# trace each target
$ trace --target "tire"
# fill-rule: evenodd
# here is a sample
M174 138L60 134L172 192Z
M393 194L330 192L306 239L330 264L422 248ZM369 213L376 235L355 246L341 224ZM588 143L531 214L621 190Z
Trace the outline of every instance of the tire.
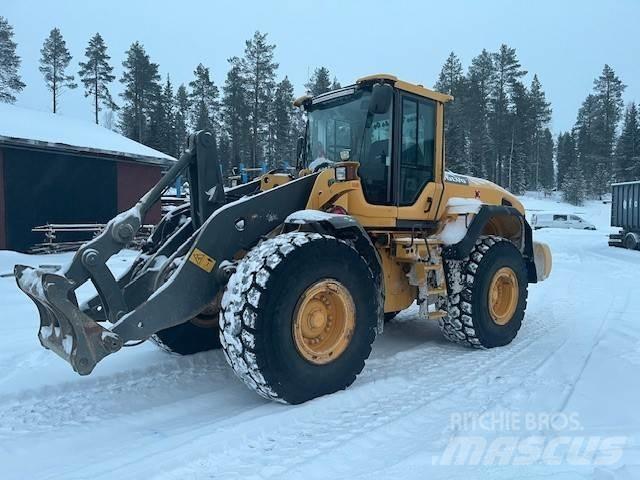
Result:
M221 346L219 339L218 322L220 299L220 294L218 294L215 301L201 313L192 320L157 332L149 339L166 352L179 355L189 355L220 348ZM160 285L169 277L172 270L167 270L161 279Z
M623 244L626 249L632 250L636 250L638 247L638 242L637 238L635 234L631 232L630 232L625 235L623 240Z
M164 350L170 353L174 353L180 355L189 355L220 348L221 347L217 325L213 327L207 328L196 325L190 321L188 322L156 332L156 334L152 335L151 340Z
M387 323L391 321L398 315L399 311L395 311L397 312L388 312L384 313L384 322Z
M513 243L503 238L494 236L483 236L477 240L469 256L463 261L445 259L445 267L449 289L447 304L448 315L439 320L439 326L446 339L457 343L476 348L491 348L507 345L515 338L521 326L526 307L528 288L528 281L525 262L520 252ZM517 294L517 301L512 302L513 314L508 306L504 311L507 318L502 318L499 323L492 316L489 298L489 291L494 278L505 276L517 279L517 287L513 281L512 293Z
M344 389L352 383L363 368L376 335L378 320L382 315L382 296L367 261L348 243L333 237L314 233L292 232L265 241L254 248L240 262L236 271L231 277L222 299L222 309L220 317L220 338L227 361L246 385L265 398L291 404L298 404L317 397ZM355 322L343 351L324 364L318 364L305 357L297 341L294 318L309 289L325 281L338 282L349 294L356 314L350 316Z

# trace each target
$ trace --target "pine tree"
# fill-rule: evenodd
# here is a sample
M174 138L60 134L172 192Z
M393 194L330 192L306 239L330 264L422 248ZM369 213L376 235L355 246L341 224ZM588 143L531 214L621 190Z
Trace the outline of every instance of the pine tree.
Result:
M563 183L567 172L577 161L577 156L576 145L574 137L570 132L560 133L557 142L556 156L557 168L557 184L560 188Z
M626 87L618 77L610 66L605 64L602 73L598 78L594 80L594 93L598 101L600 112L600 121L602 129L598 139L599 140L598 153L609 160L612 159L617 127L622 117L623 105L622 95Z
M576 153L586 180L587 190L592 192L596 188L593 184L595 180L596 172L598 165L596 149L598 138L600 134L598 131L601 127L599 120L598 101L596 97L591 94L587 96L578 112L576 123L573 130L574 136L576 140Z
M177 136L175 120L176 120L176 102L173 89L173 84L171 83L169 75L168 75L161 95L163 110L165 117L165 122L161 130L165 138L164 144L166 153L176 158L180 155L181 151L178 147L179 141Z
M334 76L331 86L331 90L336 90L342 88L340 83L337 78L337 77Z
M537 75L534 75L529 92L531 132L531 142L529 147L530 153L527 164L531 166L530 171L528 175L527 184L537 190L541 187L549 187L548 183L541 180L541 144L551 117L552 110L543 90ZM553 139L551 139L551 146L553 146Z
M549 128L545 128L538 142L539 168L539 185L546 191L552 190L555 183L553 158L554 154L554 140L551 132Z
M79 63L80 69L78 74L85 88L84 97L92 96L95 118L95 123L99 124L98 115L101 110L101 105L111 110L116 110L117 106L113 100L109 90L109 85L116 77L112 74L113 68L109 63L110 57L107 53L107 48L100 34L96 33L90 40L85 52L87 61Z
M332 90L332 83L329 70L325 66L321 66L316 68L308 81L305 85L305 87L309 95L315 96ZM334 76L334 83L337 83L337 81Z
M219 95L218 88L211 79L209 69L202 64L199 64L194 71L195 79L189 83L191 90L189 97L192 111L191 112L192 124L195 130L207 130L215 133L217 130L219 103L218 99Z
M223 129L229 140L230 167L237 166L250 158L251 153L249 137L250 126L249 121L249 101L246 80L243 75L243 61L237 57L233 57L228 60L230 65L223 88L222 108L223 112Z
M189 129L188 119L190 108L190 104L186 87L182 83L176 91L175 100L175 126L176 148L178 155L186 149Z
M490 93L495 82L495 71L492 55L487 51L484 50L472 60L466 79L466 95L463 110L468 132L469 156L472 174L485 178L490 177L493 170L493 161L491 157L492 141L490 136L488 123L490 107Z
M578 157L585 176L588 194L601 197L608 189L611 182L615 175L614 162L614 147L616 140L616 131L622 115L623 102L622 96L625 86L609 66L605 65L602 73L594 82L594 92L587 97L580 108L574 129L576 138Z
M293 103L294 99L293 86L286 76L276 87L273 102L273 112L272 117L273 121L274 143L274 156L276 163L274 166L281 167L285 164L291 165L294 163L295 145L293 126L293 120L294 110Z
M120 82L124 84L124 91L120 94L125 102L122 110L120 126L124 135L144 144L148 141L148 129L149 117L153 108L156 97L160 92L158 65L151 61L142 44L136 41L131 46L127 52L127 57L123 63L124 71Z
M600 196L607 190L615 174L614 169L614 148L616 140L616 131L622 116L623 104L622 95L626 87L618 77L610 66L605 64L601 75L594 82L594 93L598 101L599 113L598 123L600 128L596 131L596 147L595 151L597 166L593 183L593 193Z
M505 158L504 173L505 183L508 189L517 194L523 194L528 185L528 162L530 154L531 139L533 135L533 130L531 97L527 88L523 83L517 81L512 85L511 101L513 105L509 110L506 124L510 128L508 150Z
M243 77L246 83L246 90L249 103L250 137L250 160L253 167L257 166L264 156L264 139L268 132L269 120L269 107L275 85L275 72L279 65L273 61L275 45L267 44L267 35L256 31L252 39L246 41L245 54L243 61Z
M510 154L513 134L513 128L510 124L510 114L511 98L514 86L519 79L527 73L518 61L515 49L503 44L500 48L499 52L492 54L495 73L495 80L491 93L491 102L492 110L490 116L490 130L493 142L493 150L492 154L495 164L492 174L492 179L501 185L506 185L506 178L505 164Z
M17 44L13 40L13 28L4 17L0 16L0 102L10 103L14 103L16 99L15 95L23 90L25 86L20 77L18 70L20 68L21 60L16 51Z
M616 181L630 181L640 179L640 121L638 111L636 104L632 102L626 110L621 134L617 141L615 152L616 158Z
M452 95L455 99L445 105L445 149L447 164L447 168L460 173L467 174L473 173L469 152L465 118L465 82L462 63L452 51L443 66L434 88L439 91Z
M147 142L149 146L162 152L175 157L178 155L177 146L177 138L175 126L175 101L172 84L168 75L166 81L159 94L155 96L152 102L152 107L149 120L149 134Z
M458 88L463 77L463 67L461 61L454 52L451 51L441 70L437 81L434 87L438 91L453 95L457 88Z
M586 194L586 184L582 168L579 160L572 164L567 171L561 186L564 200L574 205L581 205L584 201Z
M447 57L434 88L453 95L454 100L445 105L445 144L447 167L465 173L490 179L518 193L524 192L527 188L552 188L554 183L553 160L554 141L547 130L551 117L551 108L538 77L534 75L529 88L523 83L522 78L527 73L518 61L515 49L502 45L497 53L490 53L484 49L473 60L465 76L462 72L462 63L453 52Z
M78 86L74 82L74 75L66 75L66 70L72 58L60 31L58 28L52 29L41 50L41 57L39 70L44 76L47 87L52 93L52 105L53 113L56 113L58 109L58 99L60 95L65 88L73 89Z

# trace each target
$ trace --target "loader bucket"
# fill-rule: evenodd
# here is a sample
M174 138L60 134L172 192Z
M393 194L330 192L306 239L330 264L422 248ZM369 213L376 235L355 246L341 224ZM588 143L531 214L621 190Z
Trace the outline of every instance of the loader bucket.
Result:
M40 322L38 337L42 346L52 351L71 364L74 371L81 375L88 375L102 358L120 349L123 343L120 338L94 321L78 309L73 283L63 276L17 264L14 269L15 277L19 288L33 300L39 312Z

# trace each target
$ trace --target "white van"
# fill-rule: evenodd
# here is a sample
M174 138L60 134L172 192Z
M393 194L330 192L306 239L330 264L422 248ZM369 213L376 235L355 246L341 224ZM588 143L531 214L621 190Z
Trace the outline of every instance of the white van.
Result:
M571 214L539 213L531 215L531 224L534 229L549 228L568 228L573 229L596 230L595 226L577 215Z

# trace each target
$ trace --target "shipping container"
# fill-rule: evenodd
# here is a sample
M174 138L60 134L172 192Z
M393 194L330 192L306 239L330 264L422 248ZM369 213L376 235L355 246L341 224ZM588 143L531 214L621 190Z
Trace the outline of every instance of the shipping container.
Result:
M610 235L609 241L609 245L623 247L631 249L640 249L640 179L639 181L627 182L612 184L611 225L620 228L620 232Z

